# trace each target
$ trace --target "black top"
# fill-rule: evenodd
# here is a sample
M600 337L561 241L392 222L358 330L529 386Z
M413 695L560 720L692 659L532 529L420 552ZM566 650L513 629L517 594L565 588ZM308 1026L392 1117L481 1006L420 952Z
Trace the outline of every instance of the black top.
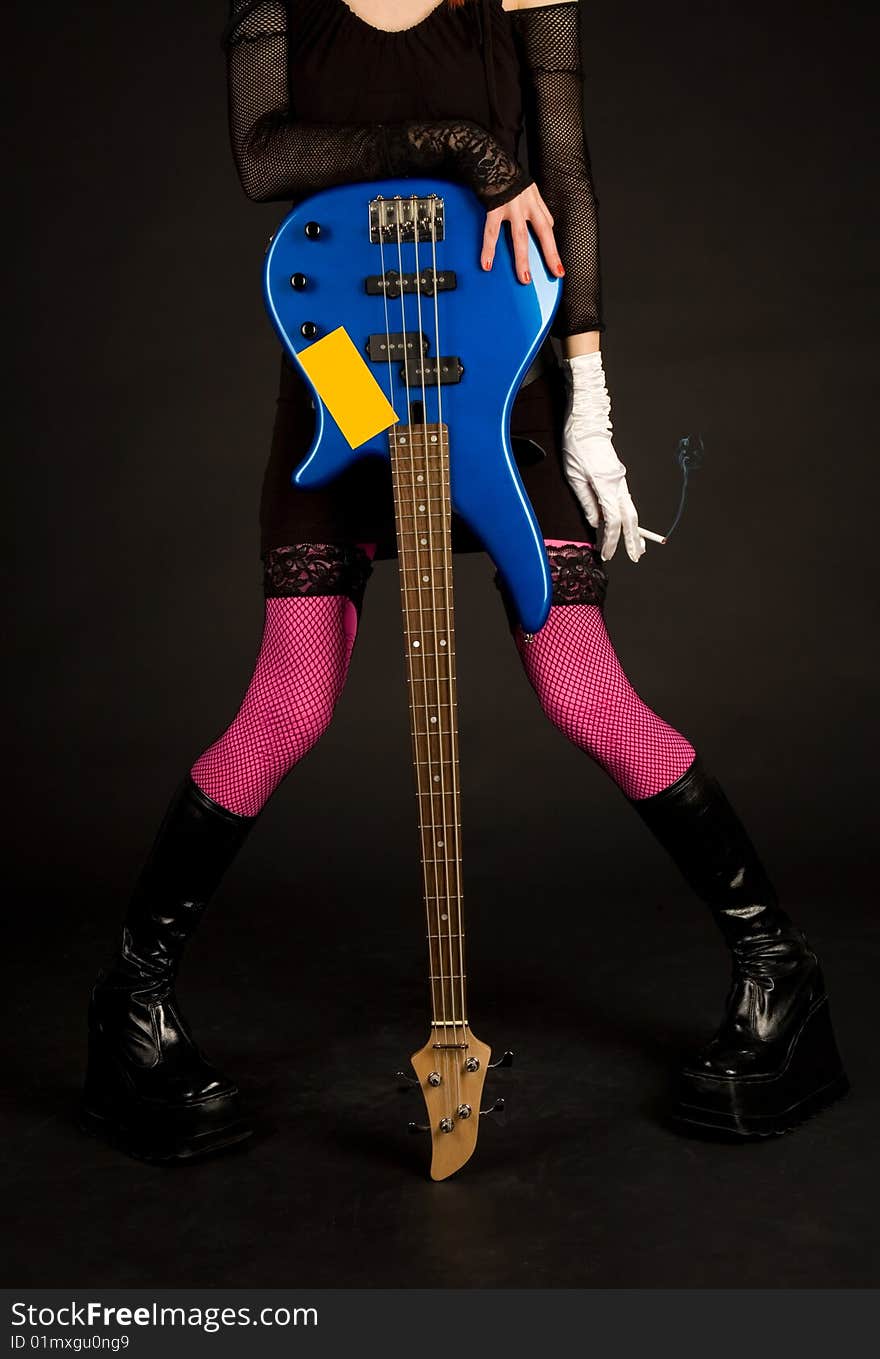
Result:
M508 14L497 0L474 0L454 10L443 0L420 22L400 32L385 33L358 17L343 0L233 0L223 40L227 55L230 129L234 157L244 190L255 201L294 200L333 184L432 171L468 185L488 208L506 203L534 178L555 220L555 234L566 273L553 333L559 337L596 329L603 330L596 201L584 128L579 3L553 3Z
M408 120L429 122L452 119L470 120L491 131L511 157L517 158L522 122L519 65L511 28L499 4L470 3L452 11L444 1L412 28L388 34L361 20L342 0L294 2L289 8L288 66L293 116L315 122L386 123ZM489 47L493 59L495 86L490 98ZM488 20L489 44L482 42L482 26Z

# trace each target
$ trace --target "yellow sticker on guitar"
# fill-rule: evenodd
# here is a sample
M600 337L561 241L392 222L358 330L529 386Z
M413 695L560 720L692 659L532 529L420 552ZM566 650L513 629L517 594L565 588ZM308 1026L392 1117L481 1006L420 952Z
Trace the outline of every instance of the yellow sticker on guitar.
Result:
M334 419L351 448L357 448L369 439L398 422L400 417L396 414L351 338L343 327L339 327L299 353L298 358L320 397Z

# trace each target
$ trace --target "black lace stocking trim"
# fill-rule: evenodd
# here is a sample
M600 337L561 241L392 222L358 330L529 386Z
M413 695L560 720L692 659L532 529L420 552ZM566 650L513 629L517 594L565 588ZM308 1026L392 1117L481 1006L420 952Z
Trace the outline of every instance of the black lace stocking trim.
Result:
M552 601L553 605L588 604L603 606L608 586L608 576L601 563L599 549L589 544L574 543L547 547L552 583Z
M321 543L300 543L271 549L263 556L264 572L264 594L266 598L345 595L361 612L366 585L373 569L371 559L364 549L358 546Z
M601 564L599 549L587 543L571 543L546 547L551 577L551 602L553 606L587 604L603 607L608 585L608 576ZM499 572L495 572L494 582L500 592L511 630L515 630L520 623L509 591Z

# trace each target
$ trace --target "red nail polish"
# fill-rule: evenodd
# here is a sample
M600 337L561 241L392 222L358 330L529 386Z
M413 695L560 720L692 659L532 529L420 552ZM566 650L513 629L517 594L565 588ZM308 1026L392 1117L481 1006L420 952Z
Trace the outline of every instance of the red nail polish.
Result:
M560 262L556 267L556 271L557 275L561 277L565 274L565 270L563 265Z
M531 275L529 271L526 271L524 275L524 282L527 284L531 282Z

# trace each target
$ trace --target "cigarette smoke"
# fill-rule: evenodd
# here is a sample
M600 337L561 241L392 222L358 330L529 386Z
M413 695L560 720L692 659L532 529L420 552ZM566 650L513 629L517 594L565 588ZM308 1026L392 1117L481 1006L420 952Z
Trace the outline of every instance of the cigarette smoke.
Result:
M686 435L679 440L675 455L675 460L682 470L682 486L679 504L672 525L667 531L665 537L669 538L679 523L685 507L688 492L690 472L700 467L704 458L704 447L701 435L694 436Z

